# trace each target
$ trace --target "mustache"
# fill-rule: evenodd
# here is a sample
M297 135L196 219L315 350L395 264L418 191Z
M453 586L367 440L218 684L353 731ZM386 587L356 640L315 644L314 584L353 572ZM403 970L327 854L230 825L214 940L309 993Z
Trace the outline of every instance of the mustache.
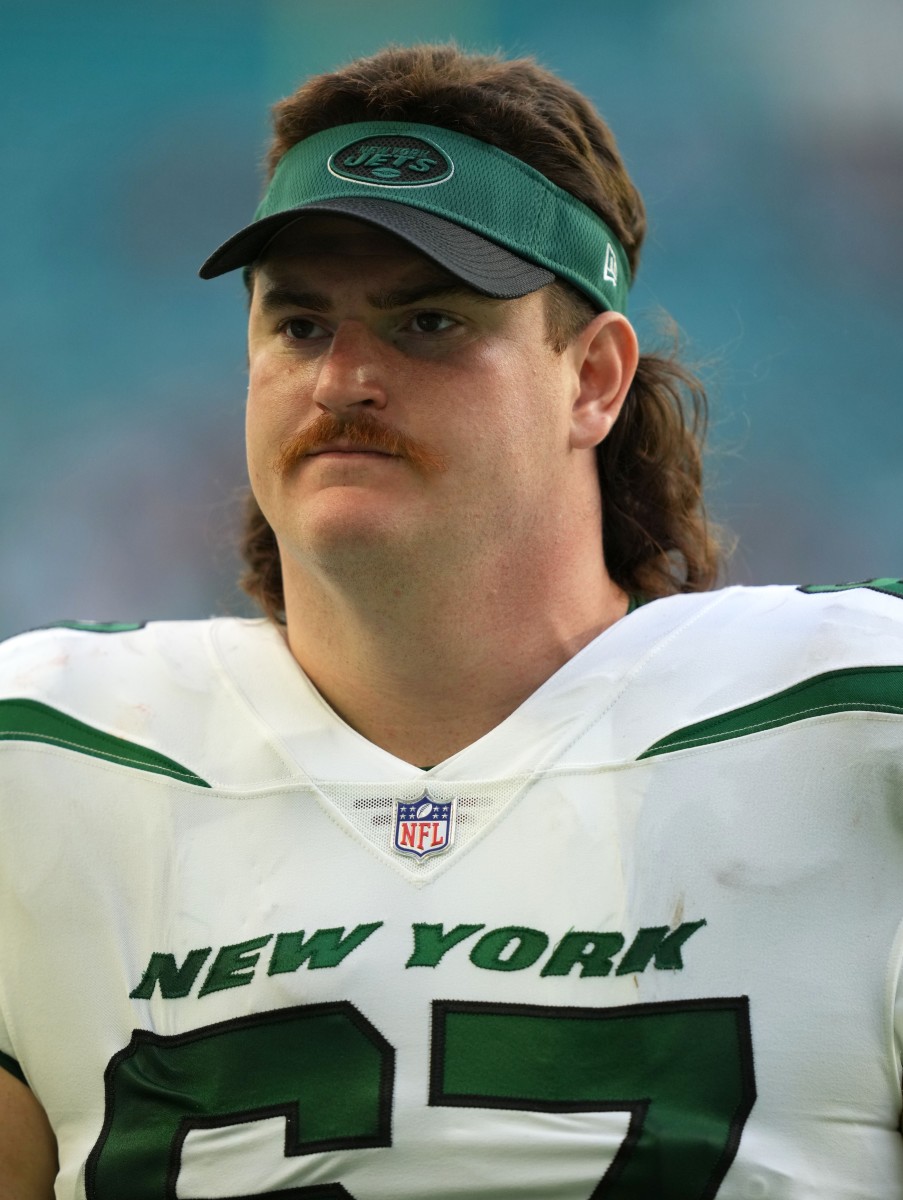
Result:
M277 474L283 475L305 457L331 442L342 440L360 449L381 452L406 459L424 474L440 473L446 469L445 457L427 445L396 429L386 426L367 412L363 412L352 418L341 418L330 412L324 410L311 423L288 438L282 445L274 463Z

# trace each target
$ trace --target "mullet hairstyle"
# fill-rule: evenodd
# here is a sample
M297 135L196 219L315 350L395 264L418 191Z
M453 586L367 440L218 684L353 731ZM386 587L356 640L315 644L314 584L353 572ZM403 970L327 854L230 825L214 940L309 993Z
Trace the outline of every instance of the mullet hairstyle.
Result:
M496 55L467 54L451 44L388 48L332 72L313 77L273 108L274 134L267 157L268 179L285 153L298 142L336 125L373 120L399 120L431 124L470 135L520 158L600 215L622 242L634 279L647 223L643 203L626 170L612 133L584 95L530 59L506 60ZM709 411L702 382L677 358L676 339L669 353L642 353L623 410L610 433L596 450L602 500L602 537L606 566L614 582L639 601L714 587L725 559L720 531L707 521L702 492L703 445ZM240 584L274 622L285 623L281 565L275 536L252 494L248 494L242 550L246 566ZM545 290L549 343L560 353L597 312L588 299L569 284L558 279Z

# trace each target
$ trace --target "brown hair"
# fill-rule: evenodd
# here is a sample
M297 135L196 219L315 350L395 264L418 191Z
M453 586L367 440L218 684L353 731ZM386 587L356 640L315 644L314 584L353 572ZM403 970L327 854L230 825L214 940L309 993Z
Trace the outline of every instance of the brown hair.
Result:
M619 237L634 277L646 228L644 205L626 170L611 132L584 95L532 60L464 53L452 44L389 48L332 72L311 78L273 108L274 134L267 159L270 177L282 156L297 142L332 126L366 120L410 120L453 129L492 144L525 161L599 214ZM702 496L702 450L708 407L703 386L672 350L663 354L643 354L619 420L597 451L603 507L603 544L607 569L616 583L638 598L649 599L670 594L706 590L716 583L723 555L717 532L707 521ZM284 620L281 567L274 533L250 495L242 549L247 567L240 583L273 620ZM568 284L558 280L546 289L549 341L560 352L595 313L589 301Z

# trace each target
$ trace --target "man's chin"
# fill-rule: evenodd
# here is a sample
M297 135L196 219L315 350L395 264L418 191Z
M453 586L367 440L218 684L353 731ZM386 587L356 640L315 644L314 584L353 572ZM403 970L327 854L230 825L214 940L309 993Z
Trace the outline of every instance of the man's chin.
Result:
M400 563L409 556L411 541L418 541L410 524L400 519L400 514L374 504L358 505L335 504L310 506L305 512L303 522L295 523L287 538L279 539L293 549L293 557L301 564L308 562L320 571L332 574L350 570L374 569L393 561Z

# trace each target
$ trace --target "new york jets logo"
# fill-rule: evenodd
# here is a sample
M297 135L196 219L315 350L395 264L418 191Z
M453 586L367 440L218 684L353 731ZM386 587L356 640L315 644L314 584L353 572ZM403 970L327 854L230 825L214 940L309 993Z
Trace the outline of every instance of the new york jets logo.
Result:
M341 178L374 186L418 186L441 183L451 177L454 169L452 161L438 147L420 138L407 135L379 135L353 141L329 157L327 166L330 172Z

